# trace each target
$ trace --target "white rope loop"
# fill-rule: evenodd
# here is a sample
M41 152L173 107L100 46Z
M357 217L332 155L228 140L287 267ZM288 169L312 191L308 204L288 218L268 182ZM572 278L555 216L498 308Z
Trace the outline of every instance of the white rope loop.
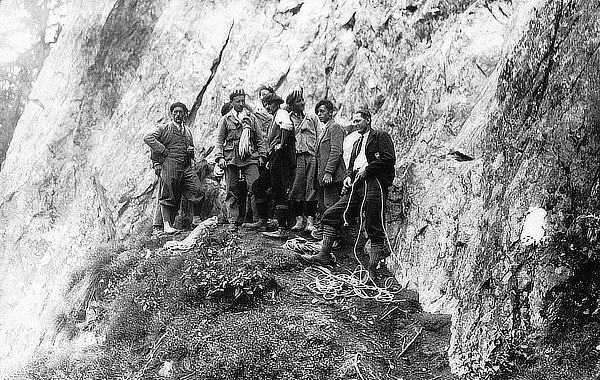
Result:
M326 268L319 266L305 268L304 273L313 278L313 281L306 286L313 292L320 295L325 299L330 300L340 297L349 297L356 296L362 299L372 299L379 302L393 302L395 295L399 293L401 288L394 284L394 279L390 277L386 278L382 287L376 285L358 256L358 244L362 233L364 220L363 213L369 186L365 180L365 187L359 213L359 228L356 240L353 249L353 253L356 260L359 264L351 274L335 274ZM383 188L379 180L376 179L379 186L381 203L380 216L387 243L390 250L392 250L387 231L385 228L384 211L384 195ZM344 226L348 225L346 215L355 187L353 182L347 206L343 214ZM316 270L316 274L309 273Z
M319 266L306 267L303 272L308 276L312 278L311 282L307 284L307 288L316 294L320 295L327 300L332 300L339 297L346 298L355 296L364 299L371 299L380 302L393 302L396 294L400 292L401 289L393 284L393 279L389 278L385 281L384 286L380 287L371 283L368 272L359 264L352 273L346 274L335 274L325 267Z

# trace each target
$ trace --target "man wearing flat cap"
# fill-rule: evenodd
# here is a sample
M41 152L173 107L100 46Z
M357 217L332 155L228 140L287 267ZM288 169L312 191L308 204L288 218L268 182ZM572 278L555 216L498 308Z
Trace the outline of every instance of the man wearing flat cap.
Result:
M160 177L158 202L160 207L160 214L157 209L153 223L154 227L160 228L162 226L165 233L173 233L178 231L172 226L179 207L182 195L194 204L195 214L198 214L204 197L198 176L192 169L191 164L194 154L194 144L191 130L184 125L188 112L186 105L180 102L175 102L169 107L171 120L167 123L160 124L144 135L144 142L150 146L152 159L156 174Z
M264 106L271 115L273 115L273 120L269 128L267 136L267 142L271 180L272 192L275 204L276 217L278 221L278 230L271 232L263 232L263 236L279 239L287 239L289 236L289 228L288 224L289 216L289 208L287 196L287 190L289 187L292 172L295 166L294 130L288 112L280 108L284 100L275 93L269 93L264 96L262 100Z
M216 164L225 170L226 192L226 202L228 213L229 230L234 232L237 228L237 224L242 222L239 214L240 200L240 190L239 181L240 175L244 176L250 199L252 195L252 185L259 175L259 166L263 166L266 161L266 151L264 135L254 115L244 107L246 94L241 87L237 87L230 94L232 109L220 119L217 125L217 138L215 146Z

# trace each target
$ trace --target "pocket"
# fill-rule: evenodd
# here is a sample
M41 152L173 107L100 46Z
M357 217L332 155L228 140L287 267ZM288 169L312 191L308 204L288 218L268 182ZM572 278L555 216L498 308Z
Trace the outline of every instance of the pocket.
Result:
M235 147L235 140L226 140L224 145L223 148L224 151L230 151L234 149Z

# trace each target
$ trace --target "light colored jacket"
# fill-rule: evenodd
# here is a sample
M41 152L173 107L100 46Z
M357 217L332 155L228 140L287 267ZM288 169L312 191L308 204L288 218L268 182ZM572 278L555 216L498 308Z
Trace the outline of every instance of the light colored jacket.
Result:
M290 113L290 118L294 127L296 143L296 153L308 153L314 156L316 155L317 138L319 134L319 125L320 123L318 117L314 114L308 113L302 118Z
M215 146L215 158L218 159L222 157L226 160L227 165L233 165L241 167L258 162L259 157L266 158L266 151L264 134L258 124L255 116L244 111L243 116L239 116L233 109L228 113L220 118L217 125L217 140ZM239 156L239 142L244 128L249 128L251 131L252 144L251 142L250 156L243 158Z

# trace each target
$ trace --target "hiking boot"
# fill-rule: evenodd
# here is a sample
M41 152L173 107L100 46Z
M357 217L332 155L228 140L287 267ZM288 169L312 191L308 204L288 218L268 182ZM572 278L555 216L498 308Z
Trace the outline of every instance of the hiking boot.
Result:
M277 229L276 231L270 232L262 232L262 235L269 238L279 239L283 240L287 240L290 236L289 232L285 230L281 229Z
M336 257L328 253L322 252L314 255L302 254L296 254L296 258L301 261L309 264L322 265L334 265L336 261Z
M389 248L388 244L378 245L372 245L371 249L369 253L369 267L376 267L380 261L390 256L391 252Z
M310 216L307 218L306 226L304 230L305 232L310 234L314 231L316 230L314 223L314 217Z
M269 231L274 231L278 229L279 225L278 220L276 219L268 219L267 222L267 226L266 230Z
M319 229L315 229L310 233L312 238L318 240L322 240L323 238L323 232L322 228L317 228Z
M191 225L192 228L194 228L201 224L202 220L203 219L199 216L195 215L192 220Z
M304 217L302 216L296 216L296 223L291 227L291 231L295 231L294 232L303 230L304 228Z
M267 220L265 219L259 219L258 221L250 223L246 223L242 224L242 228L254 230L266 231L267 227Z

